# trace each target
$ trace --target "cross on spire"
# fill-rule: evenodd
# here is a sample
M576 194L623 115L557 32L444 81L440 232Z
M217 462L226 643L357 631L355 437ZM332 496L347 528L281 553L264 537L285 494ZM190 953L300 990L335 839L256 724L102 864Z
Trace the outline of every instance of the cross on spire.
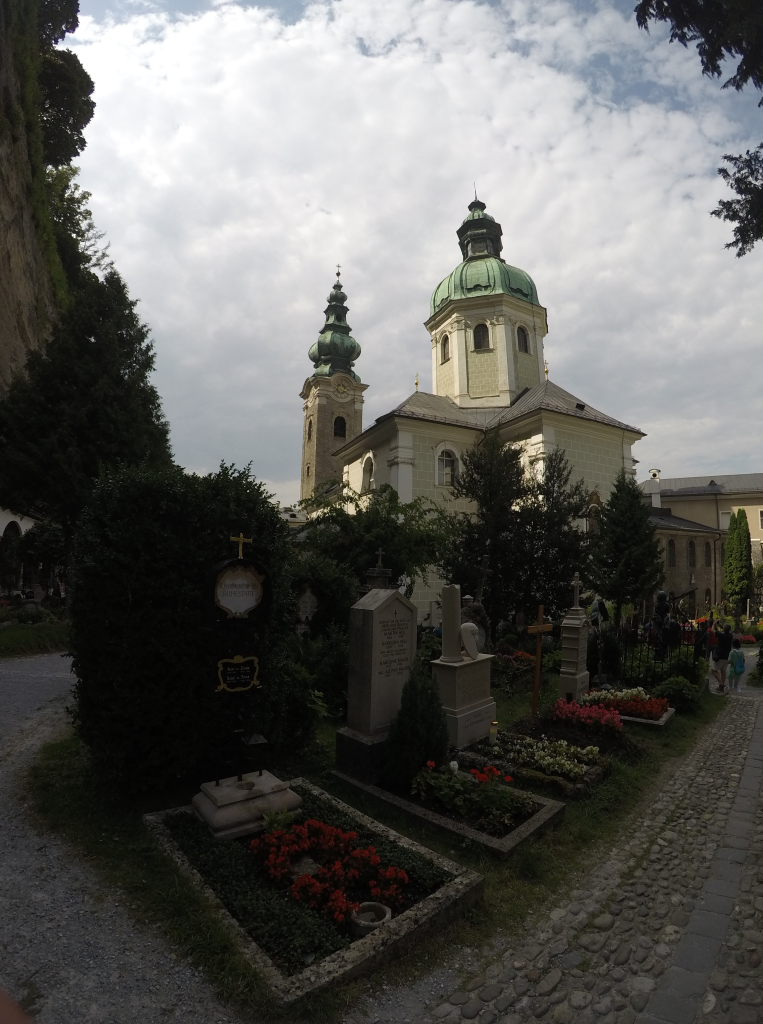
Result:
M341 265L339 264L336 265L337 269L336 275L338 279L340 276L340 271Z

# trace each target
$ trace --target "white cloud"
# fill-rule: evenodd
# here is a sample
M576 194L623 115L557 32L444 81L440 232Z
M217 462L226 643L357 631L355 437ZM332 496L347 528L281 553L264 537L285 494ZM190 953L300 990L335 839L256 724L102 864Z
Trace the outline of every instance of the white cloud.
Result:
M248 463L287 501L295 498L301 445L301 387L311 368L306 351L316 338L335 263L341 261L353 332L364 350L356 368L367 384L366 423L412 392L415 372L429 380L429 343L424 327L431 290L460 261L455 232L469 202L472 180L504 229L504 257L532 274L551 321L546 350L553 380L600 408L649 432L635 454L667 475L760 469L760 459L739 442L760 430L760 404L752 390L735 388L757 364L763 308L760 252L738 261L722 249L730 230L707 214L724 190L715 172L722 154L751 145L748 100L723 93L701 76L696 56L639 31L632 20L608 5L584 10L572 3L509 2L498 8L463 0L343 0L309 6L301 20L285 26L272 11L226 4L198 16L140 15L116 24L85 20L73 42L96 83L97 108L82 161L82 185L94 193L91 205L157 343L159 384L179 461L193 469L211 469L221 460Z

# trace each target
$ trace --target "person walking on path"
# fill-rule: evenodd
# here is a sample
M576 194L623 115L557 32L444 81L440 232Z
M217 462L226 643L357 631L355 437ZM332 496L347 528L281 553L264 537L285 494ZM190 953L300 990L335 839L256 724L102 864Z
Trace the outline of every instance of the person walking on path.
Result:
M717 693L726 693L726 678L729 662L729 657L732 646L731 626L727 624L718 637L717 644L713 654L713 663L712 673L719 684Z
M735 637L732 642L732 649L729 655L729 661L728 676L730 692L741 693L741 680L745 670L745 655L741 648L741 641Z

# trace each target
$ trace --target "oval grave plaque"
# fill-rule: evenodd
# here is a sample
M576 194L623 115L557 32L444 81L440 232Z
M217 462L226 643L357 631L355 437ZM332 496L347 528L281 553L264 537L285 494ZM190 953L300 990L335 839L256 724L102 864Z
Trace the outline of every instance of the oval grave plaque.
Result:
M215 603L231 618L244 618L261 603L263 596L263 578L252 566L235 566L224 569L217 577L214 589Z

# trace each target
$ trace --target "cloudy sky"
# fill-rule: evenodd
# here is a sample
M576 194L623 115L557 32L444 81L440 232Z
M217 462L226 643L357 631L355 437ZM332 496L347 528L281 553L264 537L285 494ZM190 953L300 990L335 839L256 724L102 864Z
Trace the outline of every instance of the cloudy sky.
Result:
M760 390L763 248L740 261L723 248L731 229L707 214L727 191L715 172L723 153L741 151L763 140L759 95L727 93L701 75L697 54L667 43L666 31L639 32L631 12L635 0L318 0L282 0L267 7L200 0L82 0L81 28L64 44L76 49L96 83L96 112L81 161L81 185L92 193L91 208L156 340L157 375L177 459L190 470L211 471L222 459L252 466L284 503L297 499L301 446L301 386L312 369L306 352L317 336L336 263L341 263L353 334L364 350L355 369L367 384L366 424L410 394L417 371L424 390L431 390L429 338L423 326L432 289L460 260L455 233L472 195L473 183L504 230L504 258L533 276L550 322L545 348L552 379L587 402L648 432L635 450L643 471L657 465L665 476L760 471Z

